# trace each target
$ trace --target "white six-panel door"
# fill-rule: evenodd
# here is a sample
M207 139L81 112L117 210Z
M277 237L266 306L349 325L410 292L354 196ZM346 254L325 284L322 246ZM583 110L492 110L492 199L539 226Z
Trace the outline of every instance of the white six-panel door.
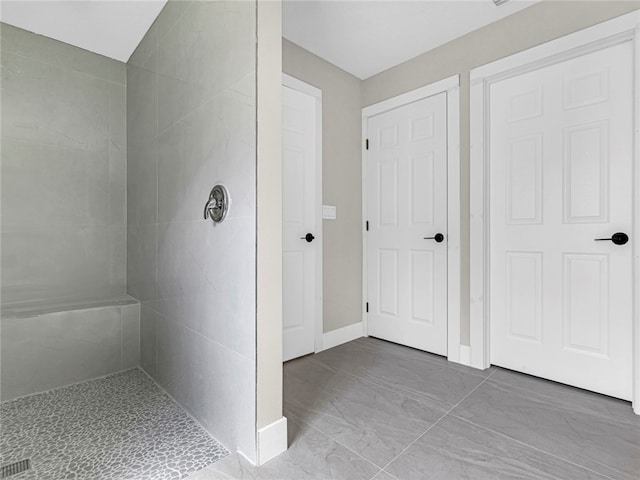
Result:
M368 334L405 345L443 355L447 353L447 93L443 93L370 117L368 123L369 148L366 157L367 218L369 222L367 237L368 301L369 305ZM433 237L439 233L445 237L441 243L424 237Z
M311 95L283 86L282 90L283 104L283 144L282 148L283 202L283 355L284 361L314 352L315 346L316 286L316 258L317 241L307 242L304 238L308 232L317 238L316 221L317 210L316 205L316 99Z
M632 244L617 245L610 241L594 241L620 231L632 235L633 122L632 43L627 42L615 46L493 83L490 90L489 174L490 178L490 298L491 363L621 398L632 399Z

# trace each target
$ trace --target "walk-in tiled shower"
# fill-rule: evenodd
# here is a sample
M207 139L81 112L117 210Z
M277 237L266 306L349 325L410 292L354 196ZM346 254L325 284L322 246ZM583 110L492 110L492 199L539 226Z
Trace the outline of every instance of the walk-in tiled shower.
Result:
M168 1L126 64L1 22L1 208L1 342L2 437L0 459L7 479L181 479L235 450L255 459L256 393L255 327L256 103L256 3L249 1ZM232 202L225 220L216 224L203 217L203 208L214 184L225 185Z

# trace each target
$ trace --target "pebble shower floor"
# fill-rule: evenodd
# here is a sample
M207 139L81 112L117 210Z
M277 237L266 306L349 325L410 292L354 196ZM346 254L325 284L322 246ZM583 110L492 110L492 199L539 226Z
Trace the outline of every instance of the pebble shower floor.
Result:
M0 417L2 432L0 439L0 464L4 465L30 458L30 470L6 478L19 480L147 480L182 479L226 456L228 452L147 376L140 370L134 369L106 377L6 402L0 406Z

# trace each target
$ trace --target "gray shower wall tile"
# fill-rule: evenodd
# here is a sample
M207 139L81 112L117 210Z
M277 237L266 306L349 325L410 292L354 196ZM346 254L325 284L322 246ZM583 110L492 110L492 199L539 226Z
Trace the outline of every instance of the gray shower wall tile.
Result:
M114 83L124 86L126 86L127 75L126 70L126 63L114 59L110 59L109 70L109 80Z
M235 445L247 455L251 455L254 441L251 433L255 424L255 415L253 411L255 388L253 381L254 362L180 324L155 313L156 327L157 369L154 377L162 387L188 411L195 416L206 429L225 445ZM215 369L217 365L224 365L225 369Z
M163 239L159 245L158 270L158 311L163 315L249 358L255 358L255 223L252 218L226 219L222 224L215 226L209 222L159 224L159 238ZM193 252L227 252L234 251L234 255L202 255Z
M140 365L141 357L140 353L141 349L140 335L141 331L141 318L140 303L136 304L121 306L122 337L121 356L122 362L121 369L125 370L136 367Z
M121 370L121 326L120 307L108 307L104 308L53 313L29 318L2 318L2 400L51 389L101 376Z
M110 250L109 259L109 297L116 297L126 294L127 276L127 262L126 258L127 252L127 247L126 243L127 239L127 225L112 225L108 227L109 245Z
M199 221L202 215L203 197L205 201L213 185L222 182L226 184L232 196L232 203L228 217L252 216L255 209L255 188L248 188L255 183L255 129L251 127L255 118L255 109L245 97L231 92L225 92L193 112L160 134L158 152L158 221L163 222Z
M125 85L109 84L110 92L109 119L110 139L112 144L116 146L118 150L126 153L127 137L127 90Z
M155 73L129 64L127 71L127 135L128 145L138 148L148 148L151 143L155 142L157 134L157 107L158 101L157 78Z
M197 109L160 134L158 156L158 220L163 223L201 220L203 202L213 185L220 182L225 183L232 194L232 204L227 217L252 216L255 210L255 190L246 187L255 183L255 107L251 99L238 93L227 91Z
M255 2L211 2L168 1L127 66L128 118L128 210L129 244L128 253L129 293L142 299L141 343L143 367L224 444L251 457L255 455L255 127ZM233 201L228 218L219 226L203 218L204 203L215 183L227 184ZM148 246L147 228L154 228L155 259Z
M178 82L166 81L163 87L163 93L172 93L170 102L160 104L158 123L160 132L193 110L225 90L255 69L255 4L251 2L235 2L234 8L229 8L230 2L187 2L181 15L178 11L181 7L172 5L180 19L172 25L168 22L165 30L160 33L158 48L158 72L161 78L178 80ZM233 41L233 48L229 48L231 38Z
M87 295L104 297L124 291L126 281L124 277L126 257L124 253L126 214L126 132L125 87L112 81L116 70L122 74L124 65L90 52L1 23L0 61L2 65L2 230L7 243L2 246L4 300L28 300Z
M109 142L109 82L99 78L89 76L55 65L45 64L32 59L11 54L3 50L2 57L2 111L3 135L48 145L54 145L89 151L102 151Z
M109 127L110 131L109 154L109 223L113 225L126 225L127 221L126 217L127 211L126 199L127 191L127 177L126 106L126 87L120 85L110 84L110 108Z
M157 314L154 310L141 303L140 308L140 365L153 379L157 378L157 355L156 340L157 324L156 320Z
M148 225L157 223L158 212L157 145L155 142L136 147L130 144L128 145L127 166L127 224L132 225Z
M47 146L36 143L2 136L2 184L3 214L2 222L4 226L26 226L38 224L43 226L43 234L47 234L44 225L56 226L63 225L106 225L108 221L108 152L106 148L100 153L49 145Z
M12 290L23 290L23 298L10 299L8 295L3 295L3 301L10 301L72 297L72 298L105 296L109 292L110 282L109 276L110 266L109 226L100 226L50 225L45 228L39 225L29 225L16 227L2 226L2 278L4 294Z
M255 360L239 354L201 335L197 335L200 346L197 352L202 352L202 356L197 358L194 375L197 381L202 381L202 393L194 399L194 412L205 428L219 439L223 445L233 445L248 458L256 458L255 443L256 407ZM218 365L223 368L213 370L210 365Z
M0 23L0 40L2 51L30 58L34 60L101 79L111 79L110 74L114 60L65 43L12 26L5 23Z
M157 225L135 225L129 224L127 228L127 293L137 299L144 304L150 302L154 302L157 297L157 282L156 278L157 264Z

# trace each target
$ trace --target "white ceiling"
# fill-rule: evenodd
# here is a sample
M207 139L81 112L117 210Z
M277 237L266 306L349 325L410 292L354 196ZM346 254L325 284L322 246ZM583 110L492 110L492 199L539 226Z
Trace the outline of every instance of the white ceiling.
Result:
M98 0L69 0L65 1L53 0L36 1L30 0L1 0L0 5L0 21L7 23L123 62L127 61L163 7L167 0L134 0L120 1Z
M465 34L529 6L540 0L511 0L498 8L489 0L283 0L283 36L293 42L362 79L369 77ZM122 61L127 61L163 7L167 0L0 0L0 21L43 35Z
M287 39L361 79L365 79L465 34L526 8L540 0L511 0L499 7L495 6L492 0L416 0L412 1L366 0L345 1L341 0L283 0L283 36Z

